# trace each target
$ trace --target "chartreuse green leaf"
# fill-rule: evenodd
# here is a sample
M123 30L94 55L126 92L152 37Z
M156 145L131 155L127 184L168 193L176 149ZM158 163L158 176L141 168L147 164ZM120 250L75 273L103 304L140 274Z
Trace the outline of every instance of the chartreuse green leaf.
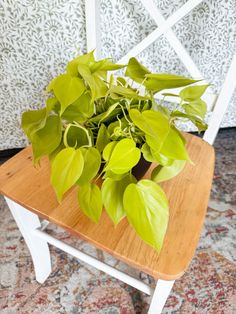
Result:
M180 173L183 169L186 163L186 161L182 160L174 160L171 165L167 166L163 166L159 165L153 170L151 175L151 179L157 183L168 180L174 177Z
M157 151L156 151L151 148L151 153L155 161L159 163L160 165L165 166L171 165L173 163L173 159L171 158L169 158L162 154Z
M65 109L80 97L83 93L85 89L85 86L83 82L80 78L71 76L72 75L66 74L62 74L57 77L53 82L52 87L54 93L56 97L59 101L61 105L61 115L65 110Z
M102 185L102 198L104 205L105 208L109 216L115 225L117 225L125 216L126 215L124 210L123 201L123 195L126 188L129 184L136 181L134 177L130 174L126 174L126 176L121 179L116 181L110 178L106 178Z
M46 120L44 127L40 129L31 136L31 140L32 144L34 159L34 163L38 162L42 156L47 155L48 155L54 151L59 145L61 141L62 134L61 123L60 118L57 116L49 116Z
M110 158L113 151L115 147L118 142L117 141L113 141L109 143L105 146L105 147L103 151L103 154L102 155L104 160L108 161Z
M79 124L68 124L68 125L64 133L64 138L63 136L64 144L67 147L71 147L78 148L84 146L92 146L92 141L88 131L86 128Z
M141 151L145 160L149 162L153 162L156 161L151 152L151 149L147 143L144 143L142 146Z
M83 185L79 188L78 197L80 208L83 212L86 215L95 222L98 223L102 212L102 196L101 191L97 185L93 183L90 183Z
M136 147L136 143L131 139L125 138L127 139L123 139L116 144L112 152L108 163L105 169L106 171L109 170L117 174L122 174L127 172L133 168L138 162L140 158L141 154L141 151Z
M94 102L91 101L91 97L89 93L85 93L82 95L74 102L66 108L62 115L62 118L70 122L74 122L75 121L81 123L83 123L95 113L95 106Z
M185 113L191 115L198 116L203 119L204 119L205 116L207 111L207 105L203 100L199 99L192 101L188 104L185 104L181 106L184 108Z
M147 88L156 91L154 92L158 92L164 89L169 89L176 88L192 84L199 81L199 80L190 79L183 76L174 75L170 74L146 74L145 77L147 78L144 83L144 84Z
M83 171L80 177L77 181L77 184L81 185L89 183L97 174L101 165L101 156L99 152L96 148L92 147L88 147L90 148L81 148L81 151L83 155L84 162L84 166Z
M132 183L128 185L124 193L123 202L125 211L129 222L135 230L140 237L147 243L153 247L158 251L161 249L166 231L168 223L169 214L168 207L168 202L165 194L163 190L156 183L145 179L140 181L136 184Z
M126 69L125 76L127 76L131 78L131 79L140 83L142 83L145 78L146 73L147 74L150 74L151 72L141 64L138 62L136 58L131 58L128 63L128 65Z
M203 120L196 116L188 114L179 111L175 111L171 113L171 115L172 117L188 119L198 128L199 132L204 131L207 129L207 125Z
M91 73L89 66L88 66L84 64L79 64L78 69L79 72L83 79L86 81L90 88L92 96L92 100L103 97L105 96L108 90L108 88L104 81L97 76Z
M27 111L22 114L21 126L25 133L28 137L31 140L33 133L37 132L40 129L44 127L46 122L47 114L46 108L43 108L43 109Z
M133 99L143 100L150 99L150 97L144 96L139 95L136 91L130 88L122 86L114 86L113 84L109 90L109 92L112 98L118 98L123 97Z
M183 89L181 91L179 94L179 95L183 100L191 102L192 101L199 99L204 93L208 87L210 85L198 85L196 86L190 86Z
M75 149L70 147L64 149L59 152L55 158L52 163L51 172L51 182L55 190L58 200L61 201L63 194L71 188L76 182L79 178L82 173L84 165L83 155L80 149Z
M179 134L177 130L173 127L171 127L167 136L160 150L160 153L166 157L171 158L169 159L186 160L190 160L187 150L183 142L182 138Z
M160 112L156 112L152 110L147 110L141 113L136 109L132 109L129 111L129 115L134 124L138 127L146 134L146 138L148 145L152 147L156 150L160 149L168 133L170 128L168 119Z
M94 50L86 54L82 55L79 56L74 59L67 64L67 73L71 75L72 76L78 76L79 72L78 73L78 68L79 64L87 64L87 65L95 61L94 54Z
M111 62L111 59L105 59L94 62L90 65L90 69L92 73L97 73L98 75L102 73L103 74L102 72L112 71L120 69L124 67L125 67L125 65L117 64L113 64L115 63Z
M96 146L99 152L102 152L106 145L110 142L109 135L108 131L105 125L103 124L101 124L97 135Z

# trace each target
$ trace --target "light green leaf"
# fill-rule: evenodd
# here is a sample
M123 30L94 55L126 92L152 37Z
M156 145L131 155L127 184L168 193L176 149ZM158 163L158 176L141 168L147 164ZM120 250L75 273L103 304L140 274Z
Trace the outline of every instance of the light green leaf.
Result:
M109 135L108 131L105 125L103 124L102 123L99 129L96 142L96 146L99 152L102 152L106 145L110 142Z
M85 89L84 83L83 82L80 78L71 76L67 74L62 74L57 77L54 82L52 87L53 87L54 94L61 104L61 115L65 110L65 109L75 101L81 96Z
M86 128L79 124L68 124L64 133L63 142L64 140L64 145L67 147L71 147L78 148L84 146L92 146L92 141L88 131Z
M80 74L90 87L92 96L92 101L95 99L103 97L105 97L106 94L108 90L108 88L104 81L102 80L97 76L92 74L88 66L83 64L79 64L78 69L78 70Z
M172 164L168 166L163 166L159 165L152 171L152 175L151 176L152 180L156 182L156 183L165 181L170 179L174 177L180 173L183 169L186 163L186 161L182 160L174 160Z
M160 149L162 145L168 134L170 128L168 119L160 112L156 112L152 110L147 110L141 113L136 109L131 109L129 112L130 117L134 124L140 128L146 134L146 138L148 145L152 147L156 150Z
M142 83L145 78L145 75L151 73L150 71L141 64L138 62L136 58L130 58L128 64L125 74L125 76L127 76L131 78L131 79L140 83Z
M96 223L98 223L102 212L102 197L101 192L99 188L96 184L92 183L91 183L83 185L79 189L78 196L80 207L84 214L86 215Z
M182 99L190 102L195 100L201 98L201 97L204 93L208 87L210 85L196 85L198 86L193 86L187 87L181 90L180 94L179 94Z
M57 116L49 116L46 121L44 127L40 129L31 136L31 140L32 144L34 159L34 163L38 162L42 156L47 155L48 155L54 151L59 145L60 144L62 135L61 124L60 118Z
M90 63L95 61L94 56L94 50L88 53L77 57L71 61L67 64L67 73L71 75L72 76L78 76L78 68L79 64L85 64L89 65Z
M171 165L173 163L173 159L167 157L157 151L156 151L151 148L151 153L155 161L156 163L157 161L160 165L164 166Z
M79 178L82 173L84 165L83 155L80 149L68 148L64 148L66 149L61 150L59 154L55 158L52 163L51 174L51 182L55 190L58 200L61 201L63 194L71 188L76 182Z
M113 141L109 143L105 146L105 147L103 151L103 159L107 161L109 160L113 151L115 147L118 142L117 141Z
M89 183L97 174L100 168L101 164L101 156L99 152L96 148L92 147L88 147L90 148L81 148L81 151L83 155L84 162L84 166L83 171L80 177L77 182L77 184L81 185Z
M112 152L108 163L105 169L106 171L109 170L117 174L121 174L127 172L133 168L138 162L140 158L141 154L141 151L136 147L136 143L131 139L123 139L117 143L114 148Z
M115 86L113 85L109 90L109 92L112 98L126 97L126 98L142 100L150 99L150 97L144 96L139 95L136 91L130 88L122 86Z
M92 73L96 72L99 73L99 71L103 71L107 72L108 71L112 71L120 69L125 67L125 65L117 64L113 64L115 63L111 62L111 59L104 59L96 62L93 62L91 66L90 65L90 69Z
M59 113L60 109L60 104L57 99L56 97L50 97L52 98L48 98L46 101L46 110L48 115L52 110L57 113Z
M171 113L171 116L174 117L188 119L198 128L199 132L204 131L206 130L208 126L207 125L203 120L195 116L178 111L175 111Z
M116 174L111 171L112 170L108 170L104 173L103 178L104 179L109 178L115 181L118 181L125 177L128 174L126 173L120 174Z
M43 109L27 111L22 114L21 126L25 133L31 141L33 134L44 127L46 122L47 114L46 108L43 108Z
M144 84L147 88L156 91L154 92L158 92L164 89L167 89L176 88L192 84L199 81L200 80L195 80L187 78L183 76L179 76L170 74L147 74L145 75L147 79Z
M137 184L131 183L126 189L124 193L123 203L126 214L129 222L136 231L139 236L147 243L153 247L159 252L162 246L168 223L169 214L168 209L168 202L165 194L161 187L155 183L149 180L140 180Z
M136 181L134 177L127 174L125 177L120 180L116 181L110 178L105 179L105 180L102 185L102 198L106 211L113 222L116 226L126 215L123 207L123 195L126 188L129 184Z
M79 97L76 101L66 108L62 115L62 118L70 122L74 122L75 121L81 123L83 123L95 113L95 106L94 102L91 101L91 97L89 93L85 93Z
M205 117L207 110L207 105L203 100L199 99L198 99L194 101L193 101L188 104L185 104L181 107L183 107L186 114L188 114L201 117L203 119Z
M189 156L182 139L181 137L174 127L171 127L167 136L160 150L160 153L166 157L171 158L169 159L186 160L190 160Z
M151 152L151 148L149 147L147 143L144 143L142 146L141 151L146 161L152 162L156 161Z

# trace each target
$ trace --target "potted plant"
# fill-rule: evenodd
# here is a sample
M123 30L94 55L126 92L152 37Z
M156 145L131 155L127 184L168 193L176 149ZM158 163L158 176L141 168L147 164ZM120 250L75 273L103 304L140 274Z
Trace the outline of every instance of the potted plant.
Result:
M103 207L116 226L125 216L141 238L155 249L159 251L162 245L168 222L168 201L164 192L159 183L175 176L182 170L186 162L191 162L186 147L186 140L175 124L178 120L189 121L195 124L200 131L207 128L204 118L207 109L206 104L201 98L208 85L193 85L197 80L175 75L152 73L134 58L129 59L128 65L120 65L112 63L110 59L95 60L93 52L79 56L67 64L66 72L58 76L51 81L46 90L46 106L42 109L24 112L22 116L22 127L32 144L33 155L35 166L39 163L42 156L48 156L51 164L51 182L59 202L67 191L74 186L78 186L78 199L79 207L95 224L99 221ZM165 96L176 96L176 104L172 109L168 109L165 104ZM150 179L141 179L144 173L153 161L157 165L152 172ZM108 72L125 68L125 75L120 77L108 76ZM166 93L162 91L178 87L185 87L177 94ZM163 101L157 101L154 96L157 93L163 93Z

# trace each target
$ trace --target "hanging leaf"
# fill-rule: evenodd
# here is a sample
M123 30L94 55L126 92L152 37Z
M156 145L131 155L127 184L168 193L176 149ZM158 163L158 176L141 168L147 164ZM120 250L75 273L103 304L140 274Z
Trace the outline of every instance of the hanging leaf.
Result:
M198 116L203 119L204 119L205 116L207 111L207 105L203 100L199 99L193 101L188 104L185 104L181 106L184 108L185 113L191 115Z
M147 74L150 74L150 71L141 64L138 62L136 58L130 58L128 64L127 68L126 69L125 76L127 76L131 78L133 80L137 82L142 83L145 78L146 73Z
M83 82L80 78L71 76L68 74L62 74L57 77L54 81L52 86L54 93L56 97L59 101L61 105L61 115L65 110L65 109L80 97L83 93L85 89L84 83Z
M147 143L144 143L141 149L141 151L146 161L153 162L155 162L156 161L151 152L151 148L149 147Z
M47 114L46 108L43 108L43 109L27 111L22 114L21 126L25 133L27 135L30 140L32 140L32 135L36 132L44 127L46 122Z
M174 177L178 175L183 169L186 163L186 161L182 160L174 160L171 165L167 166L163 166L159 165L152 171L152 175L151 176L152 180L156 182L157 183L169 180Z
M169 89L181 87L192 84L201 80L195 80L187 78L183 76L179 76L170 74L145 74L146 78L147 78L144 84L147 88L156 91L154 92L158 92L164 89Z
M106 171L109 170L117 174L121 174L127 172L133 168L138 162L140 158L141 154L140 150L137 148L135 142L131 139L123 139L117 143L114 148L112 152L108 163L105 169Z
M92 147L88 147L90 148L81 148L81 151L83 155L84 163L83 171L79 179L77 180L77 184L79 185L83 185L89 183L97 174L100 168L101 164L101 156L99 152L96 148Z
M147 243L153 247L158 251L161 249L166 231L168 222L169 215L168 210L168 202L165 194L161 187L155 183L149 180L141 180L136 184L132 183L128 185L124 193L123 203L126 214L129 222L135 230L140 237Z
M59 145L60 144L62 135L61 124L60 118L57 116L49 116L46 121L44 127L40 129L32 135L31 136L32 145L34 158L34 162L35 164L39 162L40 158L45 155L48 155L54 151Z
M173 159L171 158L169 158L165 156L157 151L156 151L151 148L151 153L156 163L157 161L160 165L165 166L171 165L173 163Z
M190 102L198 99L201 98L201 97L209 86L210 85L196 85L198 86L193 86L187 87L181 90L181 93L180 91L179 95L183 100L188 101Z
M204 131L206 130L208 126L207 125L205 122L198 117L188 114L179 111L175 111L171 113L171 116L174 117L187 119L189 120L198 128L199 132Z
M91 219L96 223L98 223L102 212L102 197L101 192L99 188L96 184L92 183L89 183L84 185L79 188L78 197L80 208L86 216L87 216Z
M96 146L99 152L102 152L105 146L110 142L109 135L108 131L105 125L103 124L102 123L99 129L96 142Z
M115 86L113 85L109 90L109 92L112 98L118 98L123 97L131 99L135 99L142 100L150 99L150 97L146 96L142 96L140 95L134 90L130 88L122 86Z
M64 148L66 149L61 150L59 154L57 155L52 163L51 174L51 182L55 190L58 200L61 201L63 194L71 188L76 182L79 178L82 173L84 165L83 155L80 149L68 148Z
M77 148L85 146L92 146L92 141L88 131L86 128L79 124L69 124L65 130L63 139L64 141L64 145L67 147L72 147Z
M106 211L113 222L116 226L126 215L123 207L123 195L126 188L129 184L136 181L134 177L132 175L126 174L126 176L120 180L116 181L110 178L105 179L105 180L102 185L102 198Z

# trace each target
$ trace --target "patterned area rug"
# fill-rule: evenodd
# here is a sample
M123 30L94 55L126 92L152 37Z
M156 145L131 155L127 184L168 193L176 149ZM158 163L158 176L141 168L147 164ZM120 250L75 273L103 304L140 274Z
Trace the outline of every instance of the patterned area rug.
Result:
M47 281L41 285L35 281L33 266L29 252L3 199L0 198L0 217L1 221L0 238L0 314L25 314L32 313L39 314L76 313L89 314L128 314L147 313L149 302L149 297L125 284L80 262L57 249L51 247L53 270ZM216 143L217 161L212 195L200 241L194 258L188 270L182 278L176 282L164 309L163 313L168 314L180 313L189 314L231 314L236 313L236 247L235 224L236 218L235 181L236 168L235 164L236 150L234 144L236 131L227 132L227 139L221 133ZM75 237L70 236L60 228L49 227L49 233L66 242L92 255L96 256L121 270L141 279L145 282L152 284L153 280L148 276L135 270L105 254Z

